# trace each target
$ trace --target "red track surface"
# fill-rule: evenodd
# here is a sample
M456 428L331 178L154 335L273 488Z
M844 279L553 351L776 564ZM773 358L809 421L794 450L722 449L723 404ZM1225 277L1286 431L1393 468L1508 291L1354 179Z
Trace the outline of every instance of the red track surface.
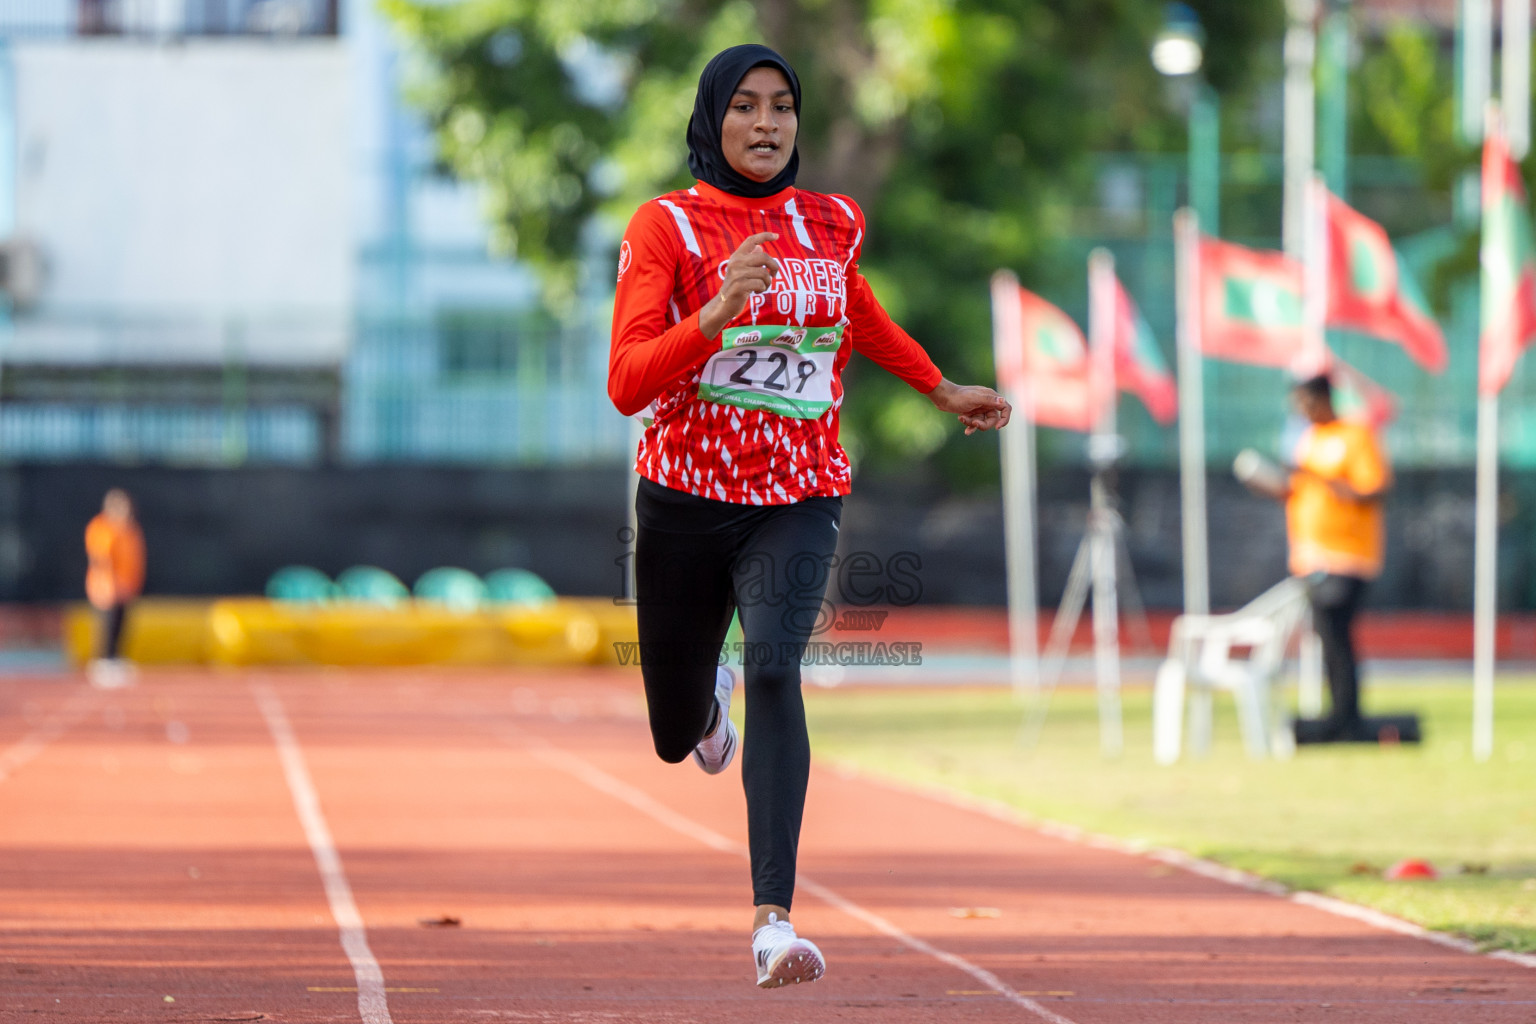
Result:
M794 918L829 956L826 981L767 993L754 988L745 931L749 917L740 784L651 756L635 678L623 673L483 675L318 672L309 674L149 674L133 689L100 694L58 679L0 680L0 1021L359 1021L358 980L347 958L258 693L268 683L287 713L382 974L393 1021L812 1021L1291 1022L1528 1022L1536 1020L1536 970L1466 954L1125 855L1068 843L970 811L818 767L802 843L804 872L855 912L803 889ZM995 976L1012 997L932 953L940 950ZM956 919L951 907L997 907L999 918ZM445 914L463 919L460 928L421 925Z

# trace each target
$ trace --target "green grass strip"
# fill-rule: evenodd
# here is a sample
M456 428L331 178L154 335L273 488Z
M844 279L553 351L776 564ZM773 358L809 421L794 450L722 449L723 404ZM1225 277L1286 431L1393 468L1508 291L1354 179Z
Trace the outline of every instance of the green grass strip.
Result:
M1218 695L1214 745L1209 756L1159 768L1151 759L1150 690L1136 687L1124 692L1126 753L1114 761L1099 754L1096 698L1089 688L1059 690L1036 748L1022 750L1017 741L1024 708L1007 690L806 689L815 754L896 779L940 786L1004 802L1024 812L1149 845L1174 847L1305 890L1318 891L1474 940L1485 947L1536 952L1536 678L1506 679L1498 687L1495 756L1481 765L1470 758L1470 680L1367 680L1366 712L1418 711L1424 719L1425 741L1421 746L1304 748L1290 761L1251 761L1242 749L1230 698ZM1380 870L1406 856L1429 859L1442 874L1435 882L1388 882Z

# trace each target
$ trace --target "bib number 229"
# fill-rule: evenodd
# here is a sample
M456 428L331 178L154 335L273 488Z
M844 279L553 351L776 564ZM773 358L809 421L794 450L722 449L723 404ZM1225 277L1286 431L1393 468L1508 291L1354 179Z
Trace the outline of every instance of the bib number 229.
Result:
M818 418L830 408L835 357L841 342L841 326L814 328L756 325L725 330L721 350L712 356L701 373L699 392L705 400L746 408L759 409L795 418L808 419Z
M790 391L795 394L803 393L807 381L813 378L817 371L817 365L813 360L797 357L795 372L799 383L791 381L789 375L790 356L782 351L771 351L760 358L756 349L748 348L744 350L746 361L729 375L729 380L745 387L760 386L767 390ZM752 380L752 372L759 362L769 363L774 367L769 375L758 381Z

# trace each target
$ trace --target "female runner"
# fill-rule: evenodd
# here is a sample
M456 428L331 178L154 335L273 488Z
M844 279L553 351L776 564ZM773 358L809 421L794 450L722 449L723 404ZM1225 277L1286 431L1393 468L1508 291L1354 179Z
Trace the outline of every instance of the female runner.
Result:
M621 243L608 392L621 413L651 418L639 448L635 573L642 670L655 749L670 764L691 756L709 774L721 772L733 759L739 738L728 712L735 678L718 662L734 608L743 628L747 743L743 760L755 912L752 942L758 985L767 988L820 978L826 965L816 945L796 936L789 919L810 755L800 687L800 660L819 619L850 471L837 434L842 370L855 348L924 394L942 411L957 414L967 433L1005 426L1012 410L991 388L958 386L944 379L922 348L890 320L857 268L866 220L853 199L795 189L800 85L789 63L768 47L742 44L719 53L703 70L688 131L689 167L698 184L647 202L636 212Z

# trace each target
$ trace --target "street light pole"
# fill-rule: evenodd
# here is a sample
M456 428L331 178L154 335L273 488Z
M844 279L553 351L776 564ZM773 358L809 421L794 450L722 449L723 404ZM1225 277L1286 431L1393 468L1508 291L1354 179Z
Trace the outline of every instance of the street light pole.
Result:
M1194 210L1207 234L1216 234L1219 230L1220 154L1220 100L1201 74L1205 33L1195 12L1184 3L1168 4L1165 24L1152 45L1151 58L1155 69L1172 81L1188 103L1188 206Z
M1204 32L1194 11L1182 3L1169 4L1165 24L1154 43L1151 55L1153 66L1181 90L1188 101L1188 207L1175 214L1173 221L1178 334L1177 347L1184 608L1186 614L1209 613L1209 579L1205 481L1206 470L1203 403L1204 372L1198 335L1198 256L1200 235L1218 233L1220 154L1218 96L1199 73L1203 60Z
M1196 212L1203 230L1212 235L1219 235L1220 163L1220 99L1202 76L1197 75L1190 104L1188 129L1189 155L1189 205Z

